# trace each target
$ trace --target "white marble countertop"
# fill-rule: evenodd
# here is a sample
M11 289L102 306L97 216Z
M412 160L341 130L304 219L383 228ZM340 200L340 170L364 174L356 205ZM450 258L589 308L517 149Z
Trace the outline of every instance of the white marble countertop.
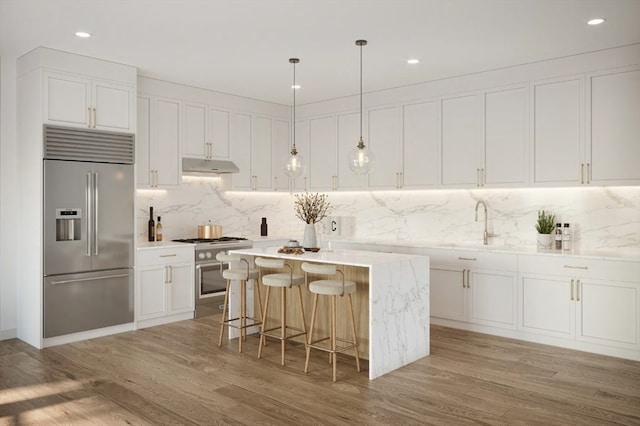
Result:
M276 257L283 259L343 265L366 267L370 267L375 265L406 260L420 256L415 255L366 251L346 249L335 249L331 251L323 249L315 253L311 252L307 252L298 255L294 254L278 253L279 246L271 246L246 249L240 249L232 250L232 252L244 255Z
M184 247L195 246L195 244L189 243L185 243L169 241L152 242L144 241L136 241L136 250L147 249L156 249L174 247Z

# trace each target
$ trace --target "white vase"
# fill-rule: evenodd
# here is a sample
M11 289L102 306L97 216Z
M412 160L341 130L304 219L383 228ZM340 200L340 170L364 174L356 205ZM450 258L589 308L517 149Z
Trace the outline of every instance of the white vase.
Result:
M554 235L552 234L537 234L537 248L541 250L548 250L552 249L554 242Z
M305 248L317 248L317 241L315 224L306 224L305 227L302 246Z

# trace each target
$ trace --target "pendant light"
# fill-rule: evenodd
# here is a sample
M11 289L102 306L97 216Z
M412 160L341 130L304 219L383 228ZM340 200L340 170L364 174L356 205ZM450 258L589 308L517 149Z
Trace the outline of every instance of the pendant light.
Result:
M296 96L295 95L297 89L295 75L295 65L301 61L297 58L290 58L289 62L293 64L293 83L292 87L293 93L293 110L292 128L293 142L290 154L284 166L284 173L291 178L296 178L302 176L305 171L305 166L303 157L298 153L296 148L295 127L295 109L296 105L295 100Z
M374 164L375 158L372 152L365 146L362 134L363 123L362 108L362 47L368 44L366 40L358 40L354 43L360 47L360 138L356 147L349 152L347 158L349 170L357 175L366 175L372 171Z

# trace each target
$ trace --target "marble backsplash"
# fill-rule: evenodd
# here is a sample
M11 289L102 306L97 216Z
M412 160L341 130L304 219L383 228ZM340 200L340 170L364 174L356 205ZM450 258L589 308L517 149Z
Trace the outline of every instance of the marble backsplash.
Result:
M591 187L587 188L547 188L352 192L329 192L329 200L333 206L332 215L354 217L353 237L386 240L426 240L431 242L470 243L482 244L483 220L482 206L478 212L478 221L473 220L476 201L483 200L488 208L488 230L496 235L490 241L490 245L528 248L536 246L535 220L539 209L553 212L559 221L571 223L575 248L582 250L629 248L640 249L640 187ZM164 239L196 237L198 224L222 224L224 235L252 237L259 236L261 217L267 217L270 236L302 239L304 224L293 215L293 195L284 191L271 193L219 191L217 178L185 177L181 188L174 190L137 190L137 226L139 238L145 241L149 209L152 205L156 216L162 216ZM328 236L321 237L321 225L318 229L319 240Z

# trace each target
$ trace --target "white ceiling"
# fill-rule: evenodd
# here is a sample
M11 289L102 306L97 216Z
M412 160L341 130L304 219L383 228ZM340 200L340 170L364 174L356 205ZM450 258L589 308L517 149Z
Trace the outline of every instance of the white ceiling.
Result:
M292 65L287 61L291 56L302 59L296 67L297 79L302 88L297 94L298 104L358 94L359 52L354 40L364 38L370 42L363 50L365 92L377 90L640 42L640 0L0 0L0 56L17 57L40 45L136 66L143 75L244 96L291 105ZM593 17L605 17L608 21L597 27L586 26L585 20ZM82 40L73 35L78 30L89 31L94 37ZM410 57L421 58L421 64L410 66L405 62Z

